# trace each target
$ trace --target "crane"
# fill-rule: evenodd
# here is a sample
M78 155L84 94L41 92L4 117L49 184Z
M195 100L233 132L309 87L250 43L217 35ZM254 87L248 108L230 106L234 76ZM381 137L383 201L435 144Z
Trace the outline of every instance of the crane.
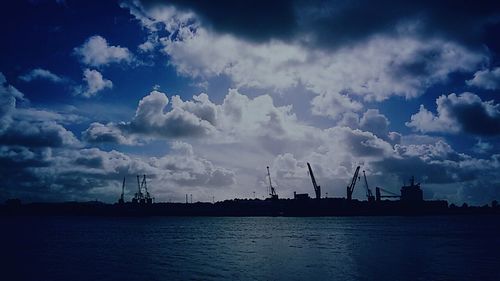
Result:
M140 180L140 176L138 175L137 175L138 191L137 193L138 197L142 197L142 193Z
M315 193L317 199L319 200L321 197L321 187L318 185L317 184L311 167L309 163L307 163L308 168L309 172L311 178Z
M347 200L352 200L352 196L355 185L358 179L359 169L360 171L360 166L356 166L358 167L356 169L350 185L348 186L347 187Z
M143 198L143 195L141 191L140 177L138 174L137 177L138 190L135 194L133 199L132 200L133 203L141 203Z
M269 194L271 197L271 199L278 199L278 196L275 189L272 185L270 173L269 168L269 166L267 166L267 172L269 180Z
M124 176L122 186L122 190L120 198L118 202L120 204L124 204L124 194L125 182L125 178Z
M366 194L368 202L372 202L376 199L375 198L372 193L372 192L369 188L365 172L363 169L363 173L365 184L366 190Z
M150 204L153 203L154 199L150 195L147 189L146 176L147 175L143 175L142 183L138 174L137 177L138 190L137 194L136 192L132 201L134 203L146 204Z
M151 197L149 192L148 192L146 179L146 175L144 173L143 178L141 185L141 190L144 190L143 197L144 197L144 201L149 204L153 203L154 198Z

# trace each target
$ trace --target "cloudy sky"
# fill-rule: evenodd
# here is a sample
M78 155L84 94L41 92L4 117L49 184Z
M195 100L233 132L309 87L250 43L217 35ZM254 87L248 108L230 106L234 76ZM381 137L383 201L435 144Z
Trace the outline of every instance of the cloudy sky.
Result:
M119 198L122 177L127 177L126 195L129 199L136 189L136 174L148 174L150 188L157 201L183 201L185 194L193 194L193 201L217 200L266 196L266 166L270 166L279 197L292 197L293 191L314 193L305 164L310 161L324 193L337 197L345 196L345 188L357 166L361 165L372 188L379 186L396 192L413 175L421 183L426 199L446 199L454 203L484 204L500 197L500 34L500 5L498 1L362 1L133 1L52 1L33 0L4 3L0 13L1 44L0 51L0 200L16 197L26 201L100 200L113 203ZM359 183L353 195L364 200L364 185Z

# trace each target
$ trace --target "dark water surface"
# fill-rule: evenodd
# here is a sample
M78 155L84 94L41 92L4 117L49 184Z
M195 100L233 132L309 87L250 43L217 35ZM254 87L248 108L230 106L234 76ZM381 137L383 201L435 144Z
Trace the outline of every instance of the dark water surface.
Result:
M353 217L295 218L273 217L207 218L197 217L179 218L163 217L141 218L56 217L1 217L0 224L2 243L0 280L227 280L500 280L500 216L478 216L422 217Z

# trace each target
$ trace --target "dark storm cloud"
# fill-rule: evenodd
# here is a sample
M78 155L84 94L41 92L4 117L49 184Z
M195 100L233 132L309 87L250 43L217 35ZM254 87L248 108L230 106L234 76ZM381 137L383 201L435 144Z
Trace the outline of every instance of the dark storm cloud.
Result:
M449 132L453 133L464 132L470 134L482 136L495 136L500 135L500 105L491 101L484 101L478 96L472 93L463 93L459 95L451 94L447 96L443 95L436 100L437 108L437 114L428 111L425 107L421 106L418 113L412 115L411 121L406 123L406 125L422 132Z
M49 147L78 146L79 142L72 133L53 120L58 114L31 109L18 110L17 105L18 101L26 101L23 94L11 85L8 84L3 74L0 71L0 145L12 145L30 147Z
M146 0L141 2L148 8L163 4L172 4L182 10L191 10L195 12L204 23L221 32L241 35L250 39L261 41L271 38L282 38L291 37L297 28L295 9L293 1L280 0L274 1L259 0L255 1L238 1L224 0L206 1L186 0L160 1L154 0L150 1Z
M300 1L234 1L226 0L206 1L184 0L162 1L146 1L142 3L149 8L162 3L172 4L181 9L194 11L205 24L222 33L229 33L244 37L251 40L264 41L272 38L293 39L298 35L304 36L314 44L322 46L337 46L363 40L374 34L381 33L394 32L396 27L401 24L408 24L408 31L415 31L419 34L425 35L447 37L468 44L476 45L484 39L482 29L485 25L497 23L500 19L500 2L491 0L467 1L396 1L392 0L374 1Z
M50 153L49 149L44 148L37 148L37 149L22 147L24 146L5 146L1 145L0 148L0 166L4 171L13 172L17 174L25 167L44 167L50 165L48 160Z
M498 109L494 112L488 112L487 108L483 104L479 103L474 103L470 104L463 104L455 106L451 112L456 119L461 125L464 131L474 134L487 136L500 135L500 113Z
M496 1L397 1L388 0L384 1L322 1L323 5L316 6L312 8L305 4L305 10L310 9L311 13L306 13L307 17L304 21L309 29L315 32L319 42L335 45L339 43L357 41L379 32L391 32L399 24L409 23L409 32L413 27L421 35L442 36L467 43L477 43L481 41L481 29L483 25L493 20L498 21L498 16L500 12L500 4ZM416 27L411 25L417 23Z
M74 146L78 146L78 141L71 132L67 130L62 126L53 122L32 122L23 120L21 121L17 121L14 126L12 125L1 134L0 135L0 144L9 145L20 145L28 147L53 147Z

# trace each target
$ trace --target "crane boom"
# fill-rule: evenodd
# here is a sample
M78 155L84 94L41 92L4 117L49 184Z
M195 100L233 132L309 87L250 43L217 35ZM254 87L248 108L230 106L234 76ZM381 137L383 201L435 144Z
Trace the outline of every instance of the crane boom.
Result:
M277 195L275 189L272 185L270 173L269 168L269 166L267 166L267 171L269 182L269 194L273 200L275 198L277 199L278 196Z
M123 202L124 198L124 192L126 177L124 177L123 179L122 188L121 199Z
M140 177L141 176L137 175L138 191L138 196L141 197L142 191L141 193L141 188Z
M146 194L148 193L146 180L146 176L144 173L143 178L141 185L141 189L143 189Z
M359 169L360 171L360 166L356 166L358 167L356 169L350 185L348 186L347 187L347 200L352 200L352 196L355 185L358 179Z
M370 202L374 201L375 198L374 197L371 190L369 188L366 176L364 169L363 172L364 180L365 184L367 200Z
M308 168L309 172L311 178L315 193L316 197L316 199L320 199L321 197L321 188L317 183L314 176L312 169L309 163L307 163Z

